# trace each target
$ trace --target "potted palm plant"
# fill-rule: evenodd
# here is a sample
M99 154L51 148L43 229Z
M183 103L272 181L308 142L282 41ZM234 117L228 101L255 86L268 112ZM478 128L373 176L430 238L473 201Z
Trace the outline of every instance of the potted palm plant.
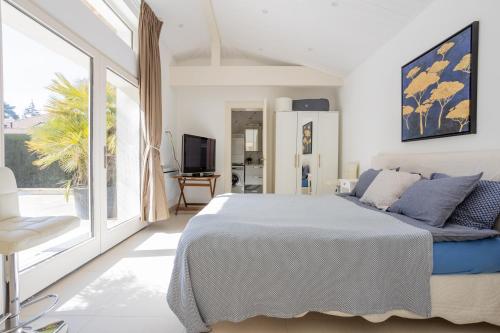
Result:
M89 108L89 86L86 80L78 81L73 84L61 74L57 73L48 88L53 94L44 110L49 114L48 120L32 129L31 138L26 144L29 151L37 155L37 159L32 163L42 169L44 169L55 163L69 176L61 184L65 189L66 200L73 191L76 214L83 219L89 218L89 118L88 112ZM115 163L116 149L116 92L114 86L108 85L106 89L107 96L106 111L107 136L106 153L108 168L108 177L107 181L108 193L108 218L116 217Z

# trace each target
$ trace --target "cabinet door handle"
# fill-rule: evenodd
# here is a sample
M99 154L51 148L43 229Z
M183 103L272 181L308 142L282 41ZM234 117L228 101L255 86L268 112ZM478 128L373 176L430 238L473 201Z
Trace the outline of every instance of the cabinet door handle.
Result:
M320 169L321 165L321 156L322 155L318 154L318 166Z
M295 154L294 157L294 167L297 168L298 168L298 154Z

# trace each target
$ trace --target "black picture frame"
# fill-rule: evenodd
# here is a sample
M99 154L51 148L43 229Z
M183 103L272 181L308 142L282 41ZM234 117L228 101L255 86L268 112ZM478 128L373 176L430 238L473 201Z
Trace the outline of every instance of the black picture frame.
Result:
M479 21L474 21L456 33L450 36L405 64L401 68L401 142L407 142L461 135L476 134L477 132L477 94L478 72L478 59L479 37ZM470 51L471 57L470 61L469 94L470 103L469 104L469 117L468 130L464 131L445 133L440 133L433 135L428 135L410 138L404 138L404 132L405 120L403 114L403 108L405 104L404 83L405 78L404 69L418 60L467 30L467 29L471 29L470 40Z
M313 123L312 121L303 125L302 132L302 153L303 155L312 154L313 134Z

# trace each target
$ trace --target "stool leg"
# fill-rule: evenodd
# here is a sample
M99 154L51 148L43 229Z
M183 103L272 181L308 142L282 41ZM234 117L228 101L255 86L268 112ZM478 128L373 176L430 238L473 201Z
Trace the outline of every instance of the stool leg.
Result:
M26 327L33 322L39 319L54 308L57 303L57 295L48 295L41 297L31 298L22 303L20 301L18 263L18 258L17 254L10 254L12 255L3 256L2 261L4 276L4 289L5 293L4 306L4 310L6 314L10 313L9 318L5 320L5 329L0 331L0 333L4 332L13 333L33 332L34 333L54 333L61 332L65 329L67 329L67 325L64 321L60 321L45 325L44 327L37 329ZM36 316L21 323L20 316L21 309L49 298L55 299L54 300L53 304L46 310ZM2 322L4 317L0 317L1 318ZM21 326L23 327L16 328L16 327Z
M4 301L4 309L5 313L11 313L11 317L5 321L5 328L8 329L13 328L19 325L20 321L20 302L19 285L18 262L18 258L16 253L4 256L3 257L4 287L5 296ZM20 328L14 332L19 333L23 330Z

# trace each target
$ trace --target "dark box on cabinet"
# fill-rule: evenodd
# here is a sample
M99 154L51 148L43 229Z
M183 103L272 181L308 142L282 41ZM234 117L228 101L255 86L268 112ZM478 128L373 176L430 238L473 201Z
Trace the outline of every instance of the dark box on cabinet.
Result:
M292 103L292 110L295 111L329 111L329 100L324 98L319 98L321 99L309 99L293 100Z

